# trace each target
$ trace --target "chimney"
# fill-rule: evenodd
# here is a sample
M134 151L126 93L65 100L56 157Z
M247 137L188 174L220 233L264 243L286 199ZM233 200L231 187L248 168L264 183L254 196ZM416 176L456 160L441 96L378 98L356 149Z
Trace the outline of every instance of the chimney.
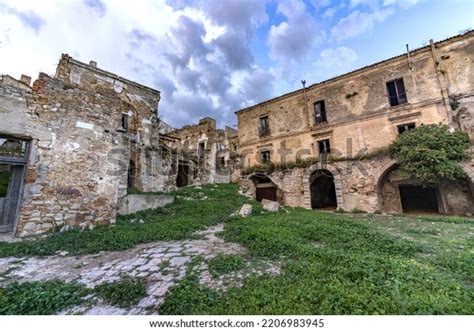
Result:
M26 75L22 74L20 80L20 81L29 86L30 86L31 82L31 77Z
M92 59L89 63L89 66L95 69L97 68L97 62L96 61L92 61Z

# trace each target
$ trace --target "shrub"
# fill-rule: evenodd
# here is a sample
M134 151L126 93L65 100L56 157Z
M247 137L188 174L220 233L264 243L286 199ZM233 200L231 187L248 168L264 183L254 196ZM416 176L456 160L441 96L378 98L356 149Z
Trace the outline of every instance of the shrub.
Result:
M434 186L444 181L454 181L468 176L458 162L469 158L467 151L470 146L469 136L466 133L459 131L450 132L449 128L445 125L424 125L399 135L395 141L389 147L389 153L399 164L401 169L413 175L423 184L430 186Z

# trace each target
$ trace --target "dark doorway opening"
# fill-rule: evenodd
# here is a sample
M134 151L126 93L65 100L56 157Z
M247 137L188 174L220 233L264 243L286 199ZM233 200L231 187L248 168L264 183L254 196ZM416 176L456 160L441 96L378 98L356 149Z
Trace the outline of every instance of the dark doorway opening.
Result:
M252 177L252 179L255 185L256 191L256 200L260 202L264 199L270 200L273 201L277 201L277 188L275 184L268 177L264 175L256 175Z
M317 209L324 208L333 209L337 208L337 202L336 193L333 175L329 171L325 170L316 170L310 178L310 185L311 205L312 209Z
M181 187L186 186L188 185L189 165L183 164L179 164L178 167L178 172L176 182L177 187Z
M416 185L399 185L400 196L401 200L402 208L404 213L415 212L425 212L438 213L439 211L437 195L437 191L435 188L418 186Z
M129 164L127 182L127 188L129 189L133 189L135 185L135 181L136 171L135 163L131 160L130 160Z

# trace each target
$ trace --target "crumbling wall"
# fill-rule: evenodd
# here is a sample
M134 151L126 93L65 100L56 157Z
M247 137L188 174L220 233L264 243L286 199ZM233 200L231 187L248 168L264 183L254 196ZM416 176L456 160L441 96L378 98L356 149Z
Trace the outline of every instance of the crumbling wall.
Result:
M160 97L159 92L96 68L94 64L86 65L63 54L54 78L42 73L31 87L23 83L13 83L11 79L0 79L0 134L28 139L31 144L19 217L16 227L16 235L23 236L43 233L67 225L80 228L90 228L100 224L114 223L120 201L127 193L129 162L134 160L137 171L133 181L137 189L145 191L157 191L166 189L166 179L170 169L156 170L161 160L151 156L152 152L159 149L159 138L157 118L157 108ZM123 131L123 114L127 115L128 129Z
M197 125L188 125L176 130L169 132L168 135L177 139L169 145L181 155L181 161L189 165L188 183L192 185L197 185L209 183L230 183L234 167L237 163L238 157L238 144L236 131L228 127L225 130L217 129L215 120L211 118L202 118Z

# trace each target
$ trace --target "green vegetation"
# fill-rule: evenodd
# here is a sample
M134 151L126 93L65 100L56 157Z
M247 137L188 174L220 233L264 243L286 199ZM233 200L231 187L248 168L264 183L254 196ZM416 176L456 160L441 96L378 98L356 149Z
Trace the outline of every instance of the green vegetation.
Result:
M142 279L125 278L118 281L110 283L104 283L96 287L95 291L99 296L112 305L124 308L127 308L137 304L147 293L145 283Z
M130 215L118 217L116 226L101 226L91 230L80 231L76 230L59 233L54 233L43 239L14 243L0 243L0 257L8 256L35 255L50 255L59 250L65 250L72 254L96 253L100 251L121 250L132 248L138 244L161 240L179 240L193 237L193 232L204 229L220 222L228 220L230 214L246 202L247 198L237 194L237 185L228 184L217 187L213 185L204 186L201 190L191 187L187 187L172 193L176 199L174 203L165 207L154 210L149 210ZM130 222L134 219L141 219L145 223Z
M277 276L255 276L248 278L242 288L231 288L224 292L215 291L200 285L195 274L191 271L184 280L173 289L159 310L160 314L474 314L474 292L472 288L474 277L473 239L471 235L474 223L471 219L453 224L438 222L433 223L406 217L391 217L368 214L339 214L321 213L300 209L289 209L290 213L282 212L232 220L227 223L222 237L228 241L238 242L248 248L251 256L256 259L270 259L283 261L282 273ZM420 229L417 233L409 233L414 228Z
M0 197L5 197L7 194L7 192L9 184L10 176L10 172L8 171L0 171Z
M390 156L397 160L401 170L413 175L425 185L434 186L444 181L452 181L464 178L468 176L458 162L469 158L468 151L470 144L469 136L465 133L460 131L449 132L449 128L445 125L423 125L398 136L396 140L389 146Z
M221 254L209 260L208 265L209 271L213 277L218 277L221 275L227 274L232 272L237 271L245 267L246 263L242 257L237 255L227 255Z
M16 283L9 284L5 289L0 288L0 315L45 315L52 314L57 312L82 303L84 296L88 294L88 290L83 285L75 283L66 283L56 280L42 282Z
M197 262L189 264L188 274L172 289L159 310L160 314L468 314L474 314L474 219L458 217L428 216L387 216L371 214L318 212L299 208L288 208L277 213L259 212L262 208L254 203L255 213L245 218L228 216L249 200L238 194L236 185L208 185L199 189L189 187L175 192L176 202L166 207L119 218L116 227L101 227L92 231L56 233L35 241L0 245L0 255L46 255L61 249L77 254L109 250L127 249L137 244L157 240L195 239L194 232L225 220L225 229L219 236L229 242L235 242L247 248L246 259L272 261L281 264L281 273L277 275L253 275L246 279L241 288L227 288L226 292L211 289L199 283ZM144 284L137 280L126 279L112 284L104 284L88 292L79 285L56 282L13 284L0 291L0 314L51 313L80 303L84 294L96 294L112 304L124 307L136 304L144 294ZM215 276L230 273L244 267L246 262L240 256L220 255L208 261L209 270ZM142 219L144 223L130 222L134 219Z

